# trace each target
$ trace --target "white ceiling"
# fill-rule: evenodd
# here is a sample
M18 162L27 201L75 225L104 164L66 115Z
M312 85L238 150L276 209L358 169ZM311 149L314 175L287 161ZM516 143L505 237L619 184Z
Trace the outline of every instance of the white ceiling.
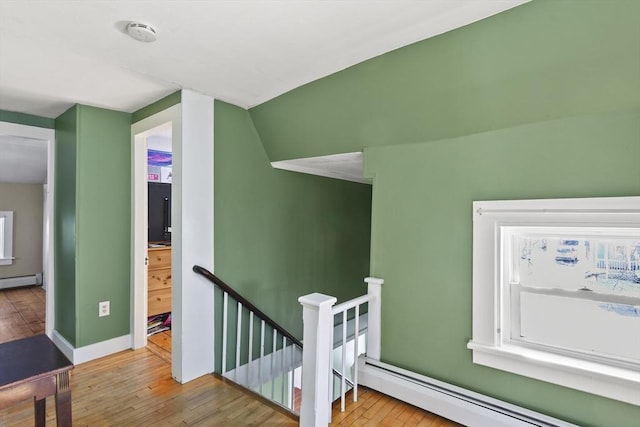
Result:
M136 1L114 0L0 0L0 109L55 118L75 103L132 112L181 88L187 88L246 108L257 105L295 88L368 59L417 41L454 29L526 2L527 0L228 0L154 0ZM157 29L158 39L155 43L140 43L125 35L125 27L132 19L147 23Z
M0 183L44 184L47 180L47 154L48 146L47 141L9 135L0 135Z

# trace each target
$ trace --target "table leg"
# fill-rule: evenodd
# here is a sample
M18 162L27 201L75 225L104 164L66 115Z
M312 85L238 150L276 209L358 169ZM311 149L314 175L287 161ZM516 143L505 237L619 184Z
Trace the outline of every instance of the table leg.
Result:
M57 427L70 427L72 424L72 414L71 395L70 376L68 370L67 372L58 373L57 384L57 391L55 396L56 406L56 411Z
M36 427L45 427L46 423L46 398L38 399L40 400L34 398L34 411L35 423L34 423Z

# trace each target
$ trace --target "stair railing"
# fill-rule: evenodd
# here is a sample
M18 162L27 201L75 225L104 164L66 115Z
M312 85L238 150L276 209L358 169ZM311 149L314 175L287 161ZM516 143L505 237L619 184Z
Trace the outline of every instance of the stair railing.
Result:
M294 380L294 371L301 367L302 359L302 343L294 336L248 300L215 275L203 267L195 265L193 271L203 276L216 285L222 292L222 315L216 314L215 322L220 322L222 335L221 349L217 346L215 354L221 354L221 362L215 366L219 366L221 375L267 398L296 415L299 413L300 391ZM259 334L253 331L259 327Z
M294 415L299 415L306 399L305 394L313 394L313 388L305 383L303 391L299 376L304 376L302 342L223 281L205 268L195 264L193 271L211 281L221 292L222 310L216 310L215 321L221 327L221 342L216 345L216 357L221 353L221 361L216 364L216 372L242 386L268 399L286 409ZM371 313L379 313L382 279L366 278L370 293L331 308L329 320L322 325L322 330L328 330L330 339L326 345L327 352L321 363L329 363L322 382L327 385L327 391L322 398L322 407L327 407L330 421L330 405L338 395L341 399L341 406L344 411L346 390L354 389L354 401L357 401L357 371L353 365L362 350L358 339L367 327L367 315L361 315L360 307L364 304L369 304L369 334L367 352L369 357L379 358L379 315L371 317ZM342 354L340 365L341 373L333 365L334 352ZM347 362L347 344L354 345L354 358ZM307 332L308 326L305 320L305 337L314 335ZM260 331L258 336L254 331L257 325ZM300 417L301 425L317 425L304 423Z
M383 279L369 277L364 280L369 285L367 294L335 306L337 298L318 293L303 296L298 299L303 307L303 320L304 326L303 337L305 345L303 352L302 377L302 398L300 414L300 426L305 427L314 427L327 426L331 419L331 407L334 400L334 384L333 379L336 372L334 368L334 349L338 348L340 352L339 358L341 367L339 391L341 403L341 410L345 411L345 394L349 388L353 388L353 401L357 401L358 384L357 361L359 355L366 351L368 358L380 360L381 294ZM361 306L368 304L366 350L360 347L360 337L362 333L361 322ZM353 358L347 362L347 347L353 343ZM338 325L339 344L334 342L335 325ZM351 369L351 379L347 378Z

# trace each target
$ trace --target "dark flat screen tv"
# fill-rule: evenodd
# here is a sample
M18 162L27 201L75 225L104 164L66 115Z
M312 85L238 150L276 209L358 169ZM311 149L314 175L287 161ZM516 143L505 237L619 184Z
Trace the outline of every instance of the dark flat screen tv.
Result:
M148 182L148 242L171 242L171 184L167 183L162 183Z

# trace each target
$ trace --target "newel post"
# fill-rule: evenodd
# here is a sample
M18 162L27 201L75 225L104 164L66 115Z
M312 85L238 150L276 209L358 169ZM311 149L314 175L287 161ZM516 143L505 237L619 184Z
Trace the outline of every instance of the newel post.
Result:
M303 341L302 380L302 392L300 418L300 427L313 427L328 426L331 408L329 398L329 390L331 375L330 364L332 345L332 337L333 321L332 306L337 302L337 298L318 293L313 293L300 297L298 301L303 305Z
M381 347L381 300L383 279L372 277L368 277L363 280L368 284L368 294L371 298L368 304L368 320L367 343L367 357L377 360L380 360Z

